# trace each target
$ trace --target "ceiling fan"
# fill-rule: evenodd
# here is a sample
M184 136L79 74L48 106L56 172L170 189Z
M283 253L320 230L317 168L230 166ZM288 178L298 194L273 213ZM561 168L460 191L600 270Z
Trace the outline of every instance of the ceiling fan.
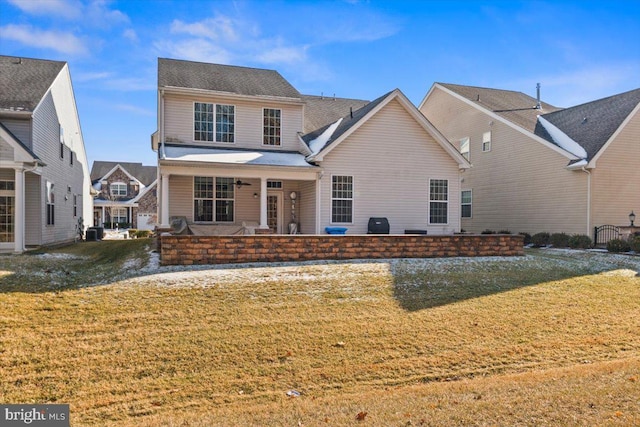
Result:
M244 182L240 180L237 180L234 184L237 188L241 188L243 186L250 186L253 184L246 182Z

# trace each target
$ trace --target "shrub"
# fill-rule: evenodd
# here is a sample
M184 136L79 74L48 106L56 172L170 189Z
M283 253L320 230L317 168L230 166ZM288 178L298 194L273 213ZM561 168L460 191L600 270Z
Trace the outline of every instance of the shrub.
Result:
M532 236L528 233L524 232L521 232L518 234L524 236L524 244L525 246L531 244L532 240Z
M501 230L497 233L500 234L511 234L511 231L507 230Z
M569 237L567 234L563 233L553 233L555 234L551 234L549 241L552 246L558 248L565 248L569 246Z
M607 251L615 253L626 252L630 251L631 248L629 242L619 239L613 239L608 242L607 243Z
M629 242L631 250L632 250L637 253L640 254L640 235L639 235L632 237Z
M482 234L496 234L495 231L487 229L485 229L485 230L480 233Z
M569 237L568 246L573 249L587 249L592 247L592 241L590 237L586 235L581 235L577 234Z
M146 238L150 237L151 233L151 231L149 230L136 230L135 235L138 238Z
M550 234L546 232L539 232L541 233L537 233L532 236L532 244L536 247L540 247L547 246L549 243L550 238Z

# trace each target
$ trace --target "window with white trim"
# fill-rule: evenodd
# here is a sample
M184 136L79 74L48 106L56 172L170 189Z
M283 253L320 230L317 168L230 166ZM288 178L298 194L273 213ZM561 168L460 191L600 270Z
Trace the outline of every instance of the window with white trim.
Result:
M213 222L213 206L214 202L213 185L213 177L196 177L194 179L194 222Z
M276 146L281 146L281 109L276 109L264 108L263 113L263 145Z
M331 223L353 223L353 176L332 176L332 210Z
M194 141L235 143L235 106L231 105L208 103L194 102Z
M111 212L112 216L112 223L117 224L127 223L128 222L127 215L127 209L125 208L118 208L114 207Z
M46 225L51 226L55 225L55 200L54 185L51 181L46 181Z
M73 196L73 216L76 217L77 217L77 202L78 196L79 195L75 194Z
M234 178L220 177L216 177L214 182L214 177L195 177L194 178L194 222L214 222L214 217L216 222L234 222Z
M267 188L270 189L282 189L283 187L283 182L281 181L267 181Z
M232 105L226 105L216 104L216 142L221 142L234 143L235 127L235 107Z
M15 186L14 181L0 180L0 243L5 243L14 242L15 238L14 234L15 228Z
M127 184L125 183L119 182L115 182L110 184L110 192L111 196L118 197L128 196L127 195Z
M487 152L491 151L491 131L483 133L482 146L482 152Z
M472 218L472 190L462 190L461 195L461 218Z
M429 224L448 224L448 180L438 179L431 179L429 186Z
M234 222L234 178L217 177L216 180L216 222Z
M466 137L459 140L459 149L461 154L468 160L469 160L470 152L470 142L469 137Z

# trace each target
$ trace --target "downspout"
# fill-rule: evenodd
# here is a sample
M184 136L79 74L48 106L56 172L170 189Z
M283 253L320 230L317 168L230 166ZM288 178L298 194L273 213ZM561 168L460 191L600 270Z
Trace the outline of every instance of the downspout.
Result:
M589 236L591 235L591 228L590 224L591 218L591 174L584 166L580 169L587 174L587 218L586 231L587 229L586 235Z

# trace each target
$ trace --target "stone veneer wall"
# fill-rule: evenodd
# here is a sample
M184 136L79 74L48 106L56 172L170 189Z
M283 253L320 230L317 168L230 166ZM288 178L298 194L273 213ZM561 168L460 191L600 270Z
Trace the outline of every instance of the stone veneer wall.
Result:
M165 235L160 237L159 245L162 265L222 264L231 263L361 259L455 257L462 256L516 256L524 254L522 235L458 235L436 236L398 235L262 235L240 236L183 236Z

